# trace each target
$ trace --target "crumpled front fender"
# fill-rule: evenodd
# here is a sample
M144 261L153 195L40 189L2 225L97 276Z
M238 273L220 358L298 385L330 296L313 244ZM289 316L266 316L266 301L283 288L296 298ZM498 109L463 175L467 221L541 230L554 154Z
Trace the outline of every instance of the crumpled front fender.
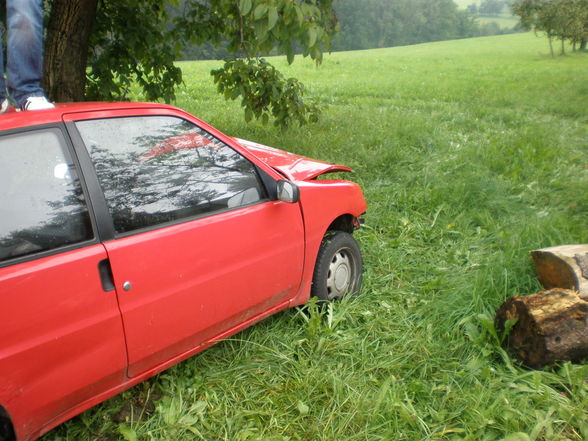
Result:
M279 172L287 178L294 181L305 181L312 180L323 174L335 172L352 172L351 168L346 166L333 164L308 158L278 149L250 141L237 138L232 138L238 143L262 161Z

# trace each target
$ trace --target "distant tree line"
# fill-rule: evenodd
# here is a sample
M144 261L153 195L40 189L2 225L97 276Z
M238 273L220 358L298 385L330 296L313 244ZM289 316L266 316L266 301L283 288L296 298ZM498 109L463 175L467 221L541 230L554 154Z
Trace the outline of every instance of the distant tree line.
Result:
M482 0L481 4L473 3L467 6L467 10L472 14L477 15L496 16L501 14L504 10L507 7L511 4L511 0Z
M504 33L496 23L482 24L477 23L475 15L465 10L460 10L453 0L335 0L334 5L339 31L332 41L332 50L355 50L405 45ZM182 53L183 59L223 59L228 55L227 44L218 41L213 44L208 42L203 44L187 46ZM171 11L172 15L177 14L181 16L183 5L187 0L180 0L180 6ZM509 0L484 0L488 2L497 1L502 9ZM273 54L280 54L279 50L275 50Z
M497 15L501 14L504 9L506 5L506 1L502 0L483 0L480 5L479 9L479 13L483 15Z
M572 44L574 50L585 50L588 38L588 0L515 0L512 5L513 13L520 17L521 25L524 29L545 33L549 42L551 55L554 56L554 49L553 44L554 40L559 40L561 44L561 53L565 55L565 45L566 41Z
M478 29L473 16L466 11L458 9L457 5L451 0L338 0L334 5L340 25L340 33L334 40L334 50L352 50L395 46L476 36Z

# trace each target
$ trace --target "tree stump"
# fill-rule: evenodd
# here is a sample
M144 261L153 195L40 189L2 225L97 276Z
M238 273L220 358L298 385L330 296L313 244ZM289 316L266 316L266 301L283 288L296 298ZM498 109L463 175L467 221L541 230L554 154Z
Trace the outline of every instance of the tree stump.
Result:
M527 296L516 296L509 299L500 307L496 314L495 325L499 331L504 330L506 320L518 319L510 333L507 344L514 354L526 365L533 368L538 368L559 361L578 361L588 357L588 302L580 298L577 292L563 289L554 289Z
M578 291L580 296L584 299L588 300L588 245L585 244L581 245L568 245L545 248L531 252L539 279L544 288L548 289L557 288L563 288Z

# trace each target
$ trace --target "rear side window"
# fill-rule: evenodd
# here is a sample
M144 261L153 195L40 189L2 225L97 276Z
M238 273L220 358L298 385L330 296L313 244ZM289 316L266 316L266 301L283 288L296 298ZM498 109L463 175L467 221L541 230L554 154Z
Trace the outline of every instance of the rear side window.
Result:
M259 181L255 166L236 151L193 124L180 118L165 116L137 116L76 122L76 126L81 135L93 162L111 214L116 232L122 233L236 208L255 203L265 198L265 192Z
M50 250L92 239L93 235L88 211L76 171L59 129L46 129L11 135L0 136L0 262L10 259Z

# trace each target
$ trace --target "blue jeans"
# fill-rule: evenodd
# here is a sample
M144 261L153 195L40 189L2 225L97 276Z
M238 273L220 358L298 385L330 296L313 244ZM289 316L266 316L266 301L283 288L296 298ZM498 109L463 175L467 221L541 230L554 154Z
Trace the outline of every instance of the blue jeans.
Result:
M42 0L7 0L7 65L6 80L4 76L4 63L2 51L0 49L0 101L5 99L7 90L17 106L22 107L29 96L44 96L44 92L40 85L42 77L43 61L43 25Z

